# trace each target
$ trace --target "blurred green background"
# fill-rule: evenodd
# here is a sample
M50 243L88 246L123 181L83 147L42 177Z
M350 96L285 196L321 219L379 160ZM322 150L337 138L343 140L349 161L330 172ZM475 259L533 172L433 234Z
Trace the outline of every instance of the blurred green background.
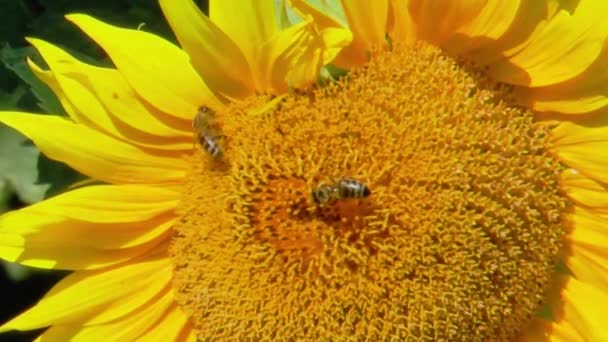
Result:
M133 28L155 33L175 42L169 27L162 16L157 0L0 0L0 110L5 111L9 110L24 111L46 115L66 115L51 91L30 72L25 62L26 57L32 58L40 65L45 65L33 48L29 47L24 38L29 36L44 39L62 47L82 60L97 65L112 65L102 49L64 19L64 15L70 13L87 13L114 25ZM20 208L52 196L63 191L72 184L86 178L65 165L45 158L31 142L15 131L0 124L0 213ZM0 261L0 292L2 305L0 305L0 324L32 305L67 272L36 270ZM20 333L9 333L0 335L0 341L28 341L34 339L41 331ZM194 1L207 13L207 1Z

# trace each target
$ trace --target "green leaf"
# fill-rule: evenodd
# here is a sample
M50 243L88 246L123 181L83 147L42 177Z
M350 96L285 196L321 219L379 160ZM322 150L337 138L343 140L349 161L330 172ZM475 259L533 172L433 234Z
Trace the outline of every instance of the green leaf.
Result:
M32 47L18 48L11 48L7 43L0 51L0 60L8 69L12 71L29 86L32 94L37 100L36 105L45 112L51 114L66 115L59 101L50 88L36 77L30 69L26 62L26 57L29 57L38 63L44 65L40 60L39 56ZM21 109L33 111L35 108L28 108L27 104L24 104Z
M0 90L0 109L5 110L18 109L18 105L21 100L28 92L28 88L23 84L19 84L13 91L12 93L5 92Z
M65 164L48 158L41 153L38 157L37 167L38 179L38 183L42 184L46 184L49 186L47 192L46 190L45 198L52 197L65 191L71 185L77 182L84 180L86 177L82 175Z
M25 203L34 203L43 199L49 185L37 184L38 174L36 165L39 153L36 147L28 143L27 139L16 131L6 126L2 125L0 128L0 179L2 183L2 192L6 192L8 187L14 190L21 201Z

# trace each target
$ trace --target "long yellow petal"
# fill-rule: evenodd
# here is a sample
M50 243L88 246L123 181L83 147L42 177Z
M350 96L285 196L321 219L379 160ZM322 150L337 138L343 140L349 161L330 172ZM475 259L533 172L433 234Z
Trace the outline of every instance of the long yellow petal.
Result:
M597 126L585 126L568 122L563 122L552 131L553 148L555 152L563 162L584 175L602 182L608 183L608 174L606 171L608 168L608 126L604 125L597 121Z
M66 109L72 118L76 121L92 128L98 129L119 139L150 148L169 150L186 150L192 148L192 141L189 121L181 120L183 129L172 128L169 123L174 124L167 118L163 122L160 117L150 111L117 70L92 66L81 62L59 48L41 40L29 39L30 43L36 47L41 54L52 71L50 75L42 76L41 79L46 82L53 88L58 85L63 98L70 102L70 106ZM32 70L37 74L44 74L37 66L32 65Z
M608 21L604 20L604 15L608 10L608 3L601 1L579 1L579 3L573 14L564 8L556 14L544 27L533 34L529 43L526 47L514 55L492 66L487 73L499 81L511 84L533 87L546 86L570 80L584 72L601 54L605 40L608 36Z
M602 110L608 107L608 74L606 71L608 67L608 46L605 46L601 56L582 74L568 81L557 84L544 87L529 88L527 87L515 87L515 94L519 102L523 105L539 112L557 112L565 114L582 114Z
M487 0L462 0L456 1L434 0L409 0L409 11L412 18L416 24L417 34L418 38L435 44L440 45L460 28L475 18L486 4Z
M23 212L45 215L51 215L89 222L103 223L138 222L152 218L172 210L176 207L180 199L180 193L165 188L140 185L98 185L76 189L58 196L48 199L12 213L16 215ZM36 231L32 228L24 227L22 232Z
M416 33L415 24L408 9L408 0L389 0L389 11L387 19L387 31L389 36L393 42L398 42L410 45L416 41Z
M174 304L168 311L164 317L158 322L156 327L150 329L139 338L143 341L180 341L195 342L197 339L188 316L186 315L178 305Z
M593 180L572 169L568 169L561 174L560 179L560 186L563 191L580 206L599 214L608 214L608 188L604 185Z
M19 131L32 140L45 155L52 159L62 161L81 173L108 183L126 184L131 183L177 184L182 183L189 165L182 159L165 157L154 155L136 147L119 141L86 127L55 116L37 115L19 112L0 112L0 122L5 124Z
M1 238L6 240L0 247L0 257L20 264L43 269L74 270L92 270L120 264L134 259L148 253L159 245L159 243L168 239L171 233L169 229L173 222L168 222L163 227L156 227L164 232L157 238L137 245L133 247L114 249L103 249L75 244L61 244L54 240L52 247L42 242L35 246L30 246L22 247L25 242L22 238L2 234Z
M10 212L0 217L0 257L7 260L41 268L84 269L93 269L124 261L144 253L167 238L177 218L173 211L178 201L179 194L162 188L129 185L115 186L103 186L86 187L68 192L19 210Z
M592 285L604 291L608 291L608 218L598 216L577 207L574 212L569 216L573 226L572 232L567 235L568 246L566 263L577 279L584 282Z
M527 6L519 0L504 1L500 0L488 0L487 3L475 18L461 27L450 37L446 41L442 43L442 47L452 55L463 55L477 49L486 48L492 43L496 42L500 39L507 40L508 36L512 35L516 27L518 31L523 27L516 21L530 15L523 15L522 7Z
M388 0L365 1L359 1L355 2L346 0L342 0L342 6L350 29L353 33L354 40L353 44L363 46L368 51L386 46L386 39L388 15Z
M278 22L274 5L274 1L250 1L228 0L211 0L209 3L209 15L212 21L238 45L255 73L260 46L271 39L278 31ZM256 82L259 75L255 74L253 76Z
M0 332L12 330L29 330L41 328L56 324L63 324L78 323L85 320L90 324L97 324L107 322L123 316L141 306L159 294L170 283L172 275L171 263L167 257L158 257L128 264L115 268L96 271L78 271L68 276L61 281L35 306L0 327Z
M74 23L101 46L108 54L117 68L139 95L162 111L190 120L201 105L220 106L219 102L191 65L187 54L174 45L156 35L141 31L121 28L106 24L89 16L82 14L73 14L65 17Z
M608 330L605 325L606 321L604 313L605 309L608 305L608 296L606 292L587 284L570 276L561 291L561 303L558 308L553 309L556 316L556 325L564 326L568 330L575 329L580 335L584 336L584 341L608 341Z
M52 326L41 335L41 341L81 341L85 342L92 341L136 341L149 330L162 330L168 328L162 325L163 319L167 314L175 306L173 292L171 288L167 287L162 293L140 307L135 309L124 316L106 323L96 324L92 324L85 320L79 324L61 325ZM175 341L174 340L158 340L156 341Z
M248 62L238 45L204 14L200 10L192 0L160 0L159 2L165 16L182 47L188 52L193 66L213 91L221 97L231 99L243 98L251 94L254 90L254 84L252 71Z

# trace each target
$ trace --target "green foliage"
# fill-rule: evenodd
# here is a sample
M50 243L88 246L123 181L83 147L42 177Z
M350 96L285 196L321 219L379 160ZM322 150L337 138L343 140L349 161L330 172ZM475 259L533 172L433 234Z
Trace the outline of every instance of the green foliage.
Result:
M27 142L26 138L17 132L3 125L0 128L0 193L7 194L10 190L14 191L20 200L24 203L32 203L42 200L49 185L37 184L38 176L37 163L39 152L36 148ZM9 200L11 196L6 196L5 201ZM2 206L7 207L6 201Z
M32 111L37 112L42 111L49 114L65 114L57 98L49 88L33 74L26 62L26 58L30 58L39 65L45 65L39 56L32 47L12 48L6 44L0 51L0 62L9 70L13 72L21 81L16 89L26 87L29 91L24 93L15 104L0 102L1 109L18 109L24 111Z

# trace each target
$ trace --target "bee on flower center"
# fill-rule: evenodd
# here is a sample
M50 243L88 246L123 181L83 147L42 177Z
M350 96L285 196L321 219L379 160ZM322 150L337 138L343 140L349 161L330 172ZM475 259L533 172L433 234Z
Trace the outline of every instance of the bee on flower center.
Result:
M193 119L192 125L198 141L202 148L214 159L220 159L223 155L223 151L218 140L222 135L214 128L214 121L215 111L206 106L201 106Z
M311 193L314 203L322 205L328 205L343 199L356 199L368 197L371 193L370 189L363 183L352 178L343 178L332 184L326 184L322 183L313 189Z

